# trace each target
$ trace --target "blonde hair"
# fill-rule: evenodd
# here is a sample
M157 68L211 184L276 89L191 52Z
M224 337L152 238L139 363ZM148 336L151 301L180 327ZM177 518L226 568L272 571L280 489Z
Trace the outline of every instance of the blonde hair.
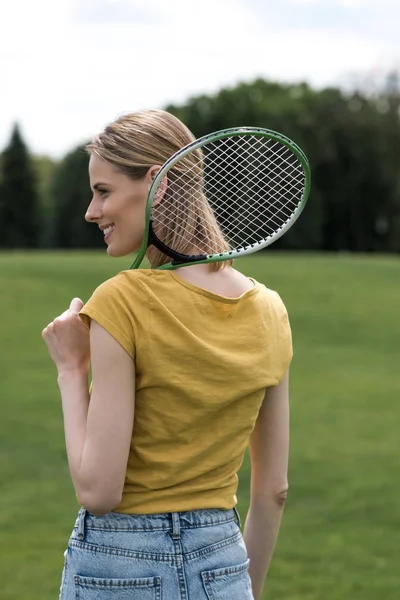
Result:
M188 255L197 254L217 254L230 249L219 227L214 214L203 192L203 158L201 149L197 149L175 165L168 173L168 185L162 201L153 206L153 228L158 238L179 253ZM160 110L146 110L121 116L105 128L87 147L88 152L101 158L134 180L144 177L152 165L161 165L175 153L195 139L192 133L178 118L167 112ZM153 268L169 262L170 258L154 246L150 246L146 254ZM216 271L234 262L230 261L210 263L210 269Z

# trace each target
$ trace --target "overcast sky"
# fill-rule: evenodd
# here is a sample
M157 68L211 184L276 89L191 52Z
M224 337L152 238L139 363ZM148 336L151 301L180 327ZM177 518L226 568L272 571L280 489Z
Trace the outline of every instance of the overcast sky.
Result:
M352 73L378 74L400 65L400 0L60 0L5 0L0 7L0 150L7 144L13 122L19 121L26 141L33 152L58 157L89 138L120 113L145 108L161 108L170 102L183 102L194 94L213 92L241 81L250 81L258 76L283 81L305 81L318 88L330 84L346 85Z

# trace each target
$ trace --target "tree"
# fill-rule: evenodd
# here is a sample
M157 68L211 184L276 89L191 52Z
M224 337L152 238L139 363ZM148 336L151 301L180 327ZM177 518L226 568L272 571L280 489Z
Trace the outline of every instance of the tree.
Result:
M55 160L47 156L33 155L32 160L36 175L40 209L41 214L40 245L42 247L48 247L50 244L49 236L50 232L50 221L53 207L52 206L51 184L57 164Z
M294 140L305 152L309 159L312 172L311 196L303 214L295 225L273 245L272 249L296 249L363 252L387 252L400 251L400 171L397 164L400 148L400 74L390 74L383 89L373 96L359 91L345 94L340 88L328 88L317 92L304 83L285 85L259 79L253 82L222 90L215 95L194 97L182 106L171 105L167 109L183 121L198 136L224 128L245 125L260 127L281 132Z
M304 83L286 84L265 81L261 79L221 91L211 96L202 95L191 99L182 106L170 106L165 108L182 120L197 137L224 128L249 125L278 131L292 139L306 152L313 172L310 198L302 216L285 235L272 245L271 249L367 252L400 252L400 171L397 164L400 153L400 80L397 74L388 77L386 85L373 95L359 90L350 93L337 88L314 90ZM84 214L91 197L88 178L88 157L83 148L79 147L65 157L55 170L51 190L53 210L51 225L53 245L68 248L103 247L103 239L97 228L84 222ZM232 209L228 205L226 215Z
M13 129L9 144L4 151L1 158L1 167L2 171L0 195L0 247L7 248L36 248L39 244L41 220L38 195L34 170L30 156L21 135L18 125L16 124Z
M89 158L83 146L79 146L65 157L59 164L54 171L51 188L52 204L52 216L50 222L50 237L52 246L63 248L81 248L104 247L104 239L99 229L92 224L87 223L84 218L88 206L91 200L91 192L89 183L88 168Z

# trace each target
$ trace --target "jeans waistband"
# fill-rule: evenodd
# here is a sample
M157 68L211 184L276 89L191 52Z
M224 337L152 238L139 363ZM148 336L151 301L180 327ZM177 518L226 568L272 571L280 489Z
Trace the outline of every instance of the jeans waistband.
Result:
M77 533L79 538L83 539L85 535L85 528L115 531L147 531L168 530L172 530L172 537L178 539L180 536L180 530L215 525L234 520L235 519L240 529L241 525L240 515L236 507L227 510L219 509L202 509L190 511L153 514L130 514L110 512L102 516L97 517L90 513L82 507L79 511L77 521Z

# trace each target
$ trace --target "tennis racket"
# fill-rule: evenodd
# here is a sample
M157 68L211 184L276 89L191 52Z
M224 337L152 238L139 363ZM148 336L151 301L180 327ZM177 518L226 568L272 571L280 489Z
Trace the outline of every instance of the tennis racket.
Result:
M230 260L253 253L270 245L282 236L298 219L308 199L311 180L309 163L303 151L290 139L274 131L259 128L241 127L218 131L199 138L181 149L166 161L156 176L149 191L146 207L145 233L142 245L130 269L137 269L140 265L150 244L170 258L170 262L160 265L157 269L173 269L185 265ZM207 216L205 227L196 216L196 208L200 203Z

